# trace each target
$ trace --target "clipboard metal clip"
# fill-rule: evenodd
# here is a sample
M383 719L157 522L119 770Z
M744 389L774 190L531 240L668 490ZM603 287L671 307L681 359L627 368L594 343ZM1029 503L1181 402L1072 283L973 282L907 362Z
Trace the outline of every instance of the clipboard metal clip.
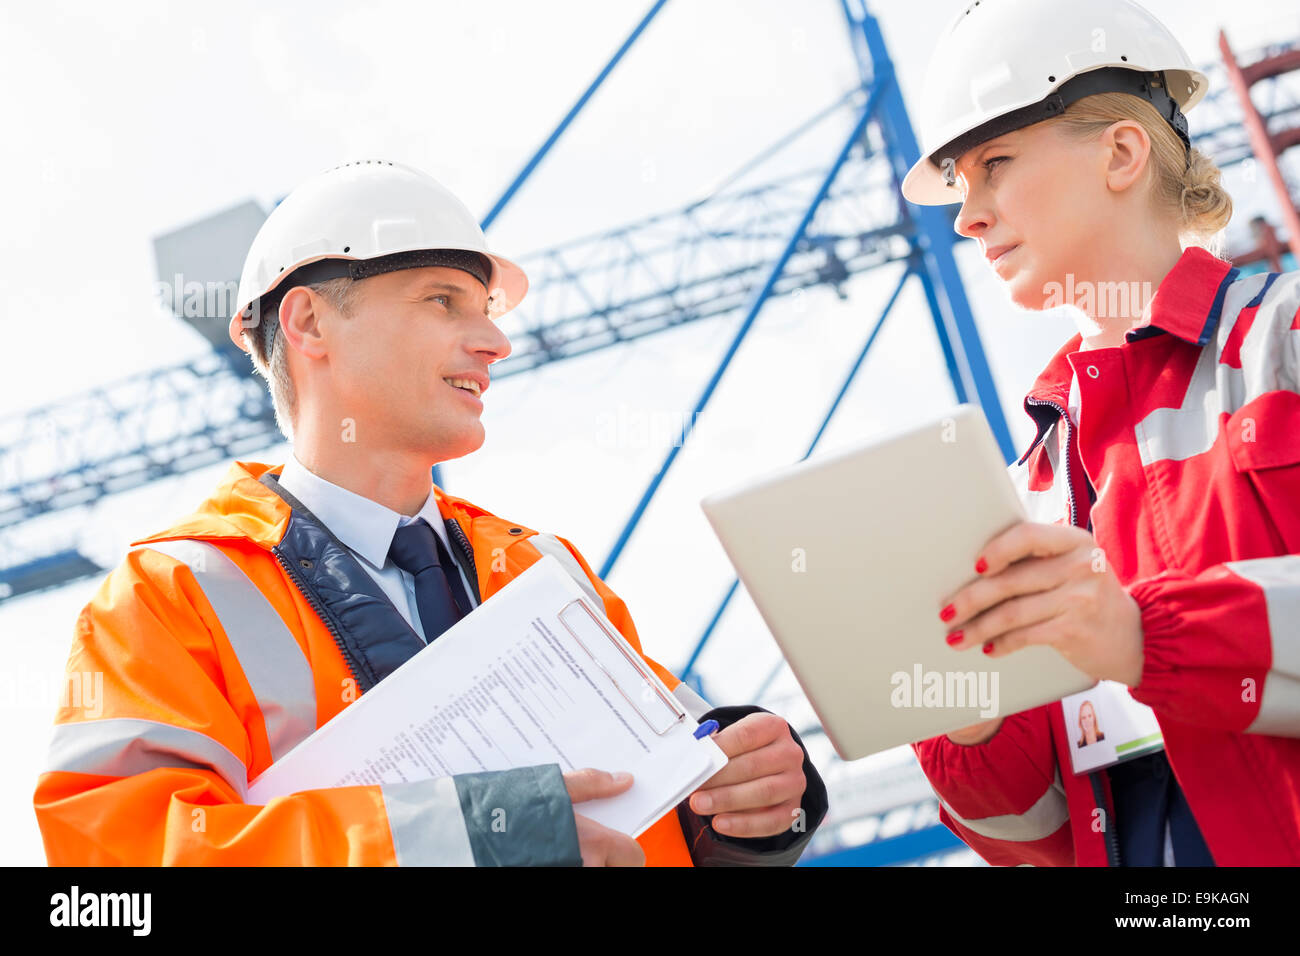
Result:
M656 735L662 736L687 717L687 712L619 635L613 634L583 599L574 599L559 612L558 619L573 638L587 653L618 690L627 703L637 712ZM578 632L589 624L597 628L619 655L609 663L596 654ZM626 685L637 680L640 685L635 695L629 693ZM586 618L577 614L579 608ZM573 625L567 618L575 618ZM623 672L621 678L616 669Z

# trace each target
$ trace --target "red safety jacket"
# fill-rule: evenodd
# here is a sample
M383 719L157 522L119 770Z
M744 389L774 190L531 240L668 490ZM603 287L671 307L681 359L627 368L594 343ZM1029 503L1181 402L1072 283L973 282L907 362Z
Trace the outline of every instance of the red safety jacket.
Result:
M1039 428L1034 444L1013 470L1032 521L1090 527L1112 568L1142 610L1145 666L1132 697L1153 708L1163 732L1168 759L1217 865L1300 864L1300 274L1242 276L1227 263L1191 247L1161 284L1149 310L1149 324L1130 331L1121 347L1082 351L1077 336L1053 358L1024 403ZM991 864L1115 865L1118 854L1108 777L1104 772L1073 774L1062 705L1057 703L1007 717L996 735L984 744L962 747L941 736L913 746L939 798L943 822ZM1066 413L1072 382L1077 379L1081 404L1077 429Z

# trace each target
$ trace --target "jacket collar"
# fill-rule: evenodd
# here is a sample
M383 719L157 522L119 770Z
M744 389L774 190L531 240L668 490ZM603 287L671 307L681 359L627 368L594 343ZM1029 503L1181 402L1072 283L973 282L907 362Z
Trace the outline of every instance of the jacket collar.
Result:
M235 461L210 495L202 501L194 513L165 530L131 542L132 546L154 541L182 538L221 539L237 539L250 541L263 549L270 550L282 540L291 515L291 509L287 502L257 480L265 473L279 474L284 466Z
M1209 341L1219 321L1228 288L1239 277L1239 271L1200 247L1189 247L1184 251L1176 265L1165 277L1149 303L1141 322L1126 334L1126 342L1134 342L1168 333L1195 346L1203 346ZM1019 462L1023 464L1060 416L1060 410L1067 406L1074 373L1068 358L1082 346L1082 335L1076 334L1056 353L1036 380L1025 400L1025 409L1038 427L1037 435Z
M183 538L245 540L269 551L283 540L292 512L290 505L279 495L260 481L265 473L279 477L284 466L252 462L234 461L213 491L192 514L165 530L131 542L132 547L150 542ZM462 499L446 494L435 485L433 490L438 512L445 518L459 521L468 536L473 519L489 515L486 511Z
M1202 346L1208 343L1221 317L1224 301L1229 287L1239 276L1239 271L1229 263L1198 247L1189 247L1161 283L1148 306L1143 322L1129 332L1125 339L1131 342L1163 333L1171 334L1193 345Z
M235 461L212 494L191 515L166 531L132 542L132 546L176 538L248 541L273 554L285 575L292 579L335 641L364 694L426 645L352 553L306 506L278 485L284 467ZM445 495L433 485L437 507L428 513L443 517L464 546L451 548L474 588L479 604L482 600L469 529L477 518L487 525L501 521L465 502Z
M327 481L308 469L292 456L284 465L279 476L280 487L294 494L344 544L376 568L384 567L395 534L403 518L401 514L377 502ZM430 490L423 505L414 517L424 519L450 549L446 528L430 481Z

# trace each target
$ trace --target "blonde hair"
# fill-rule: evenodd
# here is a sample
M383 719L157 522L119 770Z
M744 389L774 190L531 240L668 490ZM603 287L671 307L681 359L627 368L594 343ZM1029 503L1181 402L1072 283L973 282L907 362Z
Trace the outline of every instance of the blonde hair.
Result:
M1153 203L1179 214L1180 234L1184 246L1201 246L1216 255L1222 255L1225 229L1233 214L1233 200L1221 183L1221 171L1210 157L1193 147L1188 161L1187 151L1181 139L1148 101L1127 93L1104 93L1083 98L1070 106L1060 118L1050 121L1061 124L1066 130L1082 138L1096 137L1116 122L1130 120L1138 122L1146 130L1151 141L1149 172Z
M286 439L292 443L297 410L296 392L289 372L284 335L280 334L279 309L282 297L277 295L254 327L244 332L244 336L250 343L250 353L255 370L267 383L270 392L277 425ZM348 278L338 278L306 286L321 296L343 315L350 316L355 290L355 281Z

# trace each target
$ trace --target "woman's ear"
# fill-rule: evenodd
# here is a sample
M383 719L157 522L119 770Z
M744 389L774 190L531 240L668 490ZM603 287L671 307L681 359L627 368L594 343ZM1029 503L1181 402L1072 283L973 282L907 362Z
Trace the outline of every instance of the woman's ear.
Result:
M1113 124L1102 134L1101 143L1106 152L1107 161L1106 174L1108 188L1115 192L1123 192L1140 181L1147 167L1151 151L1151 140L1146 130L1138 121L1124 120Z

